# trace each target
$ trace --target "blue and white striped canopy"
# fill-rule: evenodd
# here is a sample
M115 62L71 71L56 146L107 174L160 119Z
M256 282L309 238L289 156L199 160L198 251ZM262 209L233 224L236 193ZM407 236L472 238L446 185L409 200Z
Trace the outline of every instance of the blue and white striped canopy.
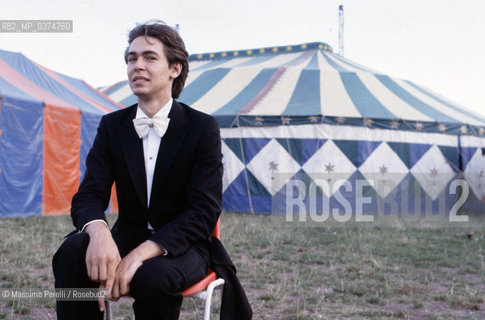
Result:
M468 188L462 193L467 195L463 209L485 213L485 155L485 119L434 93L411 82L394 78L369 69L332 53L331 47L323 43L308 43L303 45L191 55L190 70L185 88L179 100L216 117L221 125L222 148L224 168L223 187L223 208L228 211L270 213L322 212L347 211L406 215L448 213L457 201L454 184L460 175L464 176ZM113 99L126 106L137 102L125 80L104 91ZM367 203L361 206L362 193L357 186L367 180ZM318 186L320 193L312 193ZM295 198L295 188L299 190Z
M179 100L195 108L217 117L222 127L315 123L342 124L403 130L480 135L485 133L485 118L465 109L441 96L411 82L391 77L362 66L332 52L331 47L324 43L309 43L300 45L225 52L190 55L190 70L185 88ZM132 93L126 80L109 88L104 92L111 98L126 106L136 103L136 98Z

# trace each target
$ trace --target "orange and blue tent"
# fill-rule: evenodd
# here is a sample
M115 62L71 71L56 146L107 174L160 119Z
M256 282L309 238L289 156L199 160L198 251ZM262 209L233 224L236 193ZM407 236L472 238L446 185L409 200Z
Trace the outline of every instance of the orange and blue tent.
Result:
M50 70L32 61L20 53L0 50L0 217L13 216L55 215L68 213L72 196L76 192L85 170L84 161L94 139L99 121L104 114L124 108L83 81ZM116 207L116 201L112 201L112 207Z

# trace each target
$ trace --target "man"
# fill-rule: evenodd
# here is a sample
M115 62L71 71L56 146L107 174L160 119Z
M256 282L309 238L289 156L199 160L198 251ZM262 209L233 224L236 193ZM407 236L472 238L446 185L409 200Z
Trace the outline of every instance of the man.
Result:
M229 296L223 298L223 312L227 318L251 318L251 311L244 294L235 277L231 263L219 242L210 237L221 212L222 177L221 144L219 128L215 119L174 100L182 91L188 72L188 53L177 31L161 22L139 25L129 33L129 46L125 53L128 78L131 89L138 98L138 104L104 116L101 120L95 140L86 161L86 172L78 192L72 199L71 216L77 230L66 239L53 258L53 267L57 288L107 288L110 299L117 300L122 296L131 295L135 300L133 306L136 319L178 319L182 299L181 292L204 277L209 266L228 281ZM105 306L103 301L57 301L58 319L102 319ZM110 233L104 213L108 205L112 183L115 182L119 206L119 216ZM241 309L234 309L228 304L242 300Z

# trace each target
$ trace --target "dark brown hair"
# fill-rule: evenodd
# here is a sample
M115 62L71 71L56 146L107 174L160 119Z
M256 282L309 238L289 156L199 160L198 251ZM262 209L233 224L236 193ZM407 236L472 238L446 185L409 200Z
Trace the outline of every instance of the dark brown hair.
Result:
M143 24L139 24L129 32L128 38L128 42L130 46L135 38L142 36L146 37L148 36L156 38L162 42L166 57L170 66L174 63L179 63L183 66L180 75L174 79L172 87L172 97L175 98L179 97L183 89L189 71L188 56L189 56L184 43L177 30L165 24L163 21L158 20L153 22L148 22ZM124 55L125 61L126 63L129 49L128 45Z

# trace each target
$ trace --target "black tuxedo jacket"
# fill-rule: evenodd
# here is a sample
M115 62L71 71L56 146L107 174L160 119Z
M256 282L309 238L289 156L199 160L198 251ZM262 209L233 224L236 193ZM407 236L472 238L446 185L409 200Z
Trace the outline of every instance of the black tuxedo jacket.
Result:
M137 105L105 115L101 119L95 140L86 160L86 172L79 189L72 201L71 214L75 227L80 231L87 222L97 219L105 220L105 211L108 207L113 182L115 182L119 208L119 217L112 230L113 237L122 238L131 250L147 239L154 241L167 250L169 255L176 256L181 255L194 245L206 242L210 249L210 266L218 275L226 280L221 311L221 319L250 319L252 315L251 308L236 276L236 270L220 241L210 236L221 213L222 193L222 176L223 172L220 131L216 119L209 115L202 113L174 100L169 116L170 120L168 128L161 140L154 173L150 201L148 205L143 146L143 142L136 133L132 120L135 118ZM156 229L153 234L148 230L148 222Z
M104 214L109 202L112 185L115 181L119 208L119 217L113 229L114 234L118 233L134 247L146 240L149 233L147 227L149 221L157 232L147 238L163 246L173 257L182 254L192 246L208 239L214 228L221 211L222 191L222 176L223 172L220 133L217 121L213 117L195 110L174 100L169 116L170 120L168 128L161 141L154 173L150 203L147 203L147 191L142 139L137 135L132 121L135 117L137 105L105 115L100 122L96 138L86 160L86 172L77 194L73 197L71 213L75 227L79 230L88 222L97 219L106 219Z

